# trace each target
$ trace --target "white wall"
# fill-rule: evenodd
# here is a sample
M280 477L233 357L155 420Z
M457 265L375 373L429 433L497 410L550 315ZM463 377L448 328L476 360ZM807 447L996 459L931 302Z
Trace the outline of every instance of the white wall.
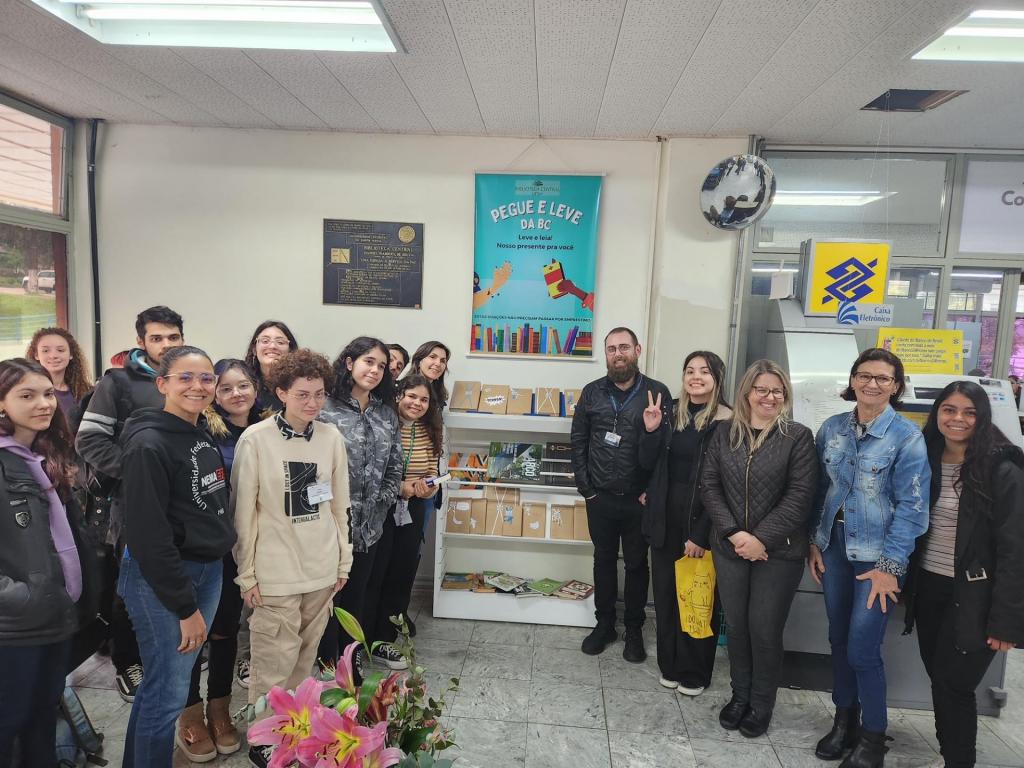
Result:
M621 323L646 336L646 315L658 167L658 146L656 142L564 141L282 132L116 125L106 126L100 155L98 196L104 352L107 356L134 343L133 321L138 310L162 302L184 315L186 339L216 356L241 355L256 323L271 316L290 324L300 342L333 356L354 336L367 333L413 348L428 338L440 338L453 348L452 378L519 385L580 386L604 373L603 357L594 362L510 361L466 357L470 324L473 235L473 173L478 170L593 171L606 173L602 198L595 337ZM424 222L425 270L422 310L322 305L322 221L325 217ZM87 230L83 229L75 250L76 331L90 344L91 319Z

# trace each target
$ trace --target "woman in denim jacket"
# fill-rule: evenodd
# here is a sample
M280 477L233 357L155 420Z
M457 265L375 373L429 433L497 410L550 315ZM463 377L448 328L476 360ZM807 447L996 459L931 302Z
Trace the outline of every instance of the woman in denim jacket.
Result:
M906 389L901 360L886 349L872 348L862 352L851 368L848 386L841 397L857 402L853 412L829 417L820 428L815 439L821 468L818 495L811 521L810 572L823 589L828 619L833 671L833 700L837 708L833 729L817 743L816 756L827 761L840 758L846 749L854 748L839 768L879 768L884 762L887 723L886 684L880 646L917 538L928 528L930 471L924 439L919 428L893 410Z

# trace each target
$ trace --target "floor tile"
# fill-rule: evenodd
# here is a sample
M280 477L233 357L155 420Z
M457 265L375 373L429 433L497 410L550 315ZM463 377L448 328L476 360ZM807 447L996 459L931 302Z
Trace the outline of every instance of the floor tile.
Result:
M470 646L462 674L479 677L530 680L532 672L533 647L496 644Z
M110 726L123 721L125 726L130 712L130 704L124 701L115 690L80 687L76 687L76 691L88 716L97 729L106 732ZM105 738L117 738L108 736Z
M529 724L527 727L526 768L611 768L607 732L599 730L540 724Z
M417 641L416 648L416 664L424 668L427 672L457 676L461 675L469 646L464 642L435 639L425 639L421 642Z
M1012 750L1016 758L1020 759L1024 754L1024 728L1018 723L1005 721L1001 718L981 717L979 721L979 741L981 741L981 731L988 731L998 737L1002 743ZM981 754L979 754L979 762L983 762ZM1024 689L1019 693L1024 694ZM984 762L992 762L986 760Z
M775 752L781 763L783 768L838 768L839 762L825 762L816 757L813 748L796 748L775 745Z
M994 765L1023 767L1024 763L1024 754L1017 750L1024 746L1024 740L1016 735L1021 733L1020 726L1007 724L993 727L986 721L991 718L980 718L976 746L978 763ZM935 732L933 715L927 714L904 718L904 722L910 723L937 754L939 747Z
M596 686L601 686L601 677L599 657L589 656L577 650L545 648L535 647L533 653L533 680L550 680Z
M529 695L528 722L601 729L605 729L605 710L601 687L597 687L549 681L534 681L531 685Z
M660 672L653 656L649 656L645 662L638 664L625 661L620 655L611 655L607 652L598 657L600 666L602 685L606 687L654 692L670 695L677 695L674 689L667 689L659 684Z
M471 637L471 643L478 644L495 643L517 645L534 645L534 625L528 624L505 622L477 622Z
M526 680L495 679L487 677L463 676L460 680L460 686L451 711L451 716L478 719L485 719L512 722L526 722L530 696L530 682Z
M636 733L656 733L685 736L687 731L675 697L657 693L618 689L604 688L604 695L608 731L624 731Z
M777 693L777 704L797 704L804 705L825 706L830 718L834 715L834 709L830 699L827 705L823 702L817 691L800 689L780 688Z
M622 732L609 732L609 744L612 768L695 768L696 762L689 740L682 735L645 734Z
M456 746L440 754L442 758L456 759L455 765L459 768L523 768L526 763L527 735L527 727L526 723L470 719L451 717L449 721L449 727L454 728Z
M747 739L737 742L730 742L711 739L698 738L689 740L697 768L706 766L710 768L722 768L726 766L741 766L745 768L780 768L780 762L775 752L769 744Z
M812 704L777 704L773 713L772 721L767 734L772 745L801 748L814 747L818 740L831 730L833 718L818 701Z
M719 723L719 712L729 700L726 696L716 696L705 693L698 697L677 697L689 737L693 741L697 739L707 739L749 744L762 744L770 746L767 736L761 736L755 739L744 738L738 731L729 731L722 728Z
M448 619L434 618L429 611L422 611L415 621L417 629L417 635L414 641L418 644L423 640L435 639L461 641L468 644L475 625L474 621L459 619Z
M552 626L536 626L534 642L536 646L543 647L579 650L583 640L592 630L588 628Z

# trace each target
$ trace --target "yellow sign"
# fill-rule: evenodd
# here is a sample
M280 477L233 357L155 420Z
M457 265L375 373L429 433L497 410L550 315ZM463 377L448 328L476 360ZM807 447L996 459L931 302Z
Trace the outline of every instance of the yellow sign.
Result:
M878 332L877 346L891 351L901 359L907 374L963 374L963 330L948 330L880 328Z
M891 250L890 242L874 241L832 241L812 240L807 263L805 278L807 288L805 292L804 314L808 316L836 316L841 305L847 302L884 303L888 279Z

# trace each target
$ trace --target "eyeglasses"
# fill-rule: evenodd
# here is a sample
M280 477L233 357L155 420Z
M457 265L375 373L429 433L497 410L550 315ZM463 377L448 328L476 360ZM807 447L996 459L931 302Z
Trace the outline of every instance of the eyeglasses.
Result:
M634 349L634 345L630 344L621 344L617 346L613 346L609 345L606 349L607 354L613 354L617 352L623 354L628 352Z
M290 399L300 404L304 404L310 401L311 398L320 404L326 400L326 394L323 390L316 393L302 392L291 394L289 394Z
M187 386L192 384L196 380L204 387L211 387L215 385L217 380L217 375L210 373L204 373L198 374L191 372L183 372L170 374L161 377L167 379L178 378L181 383Z
M887 375L872 375L865 372L856 372L853 377L858 384L867 385L873 380L881 387L888 387L895 381L894 377Z
M262 336L257 339L257 344L261 346L272 346L280 348L286 348L290 347L290 343L288 339Z
M254 386L249 382L242 382L236 385L222 385L217 388L217 394L220 396L227 397L237 392L240 395L247 395L254 392Z
M753 386L751 390L760 397L766 397L771 396L775 398L784 398L786 392L782 389L759 386Z

